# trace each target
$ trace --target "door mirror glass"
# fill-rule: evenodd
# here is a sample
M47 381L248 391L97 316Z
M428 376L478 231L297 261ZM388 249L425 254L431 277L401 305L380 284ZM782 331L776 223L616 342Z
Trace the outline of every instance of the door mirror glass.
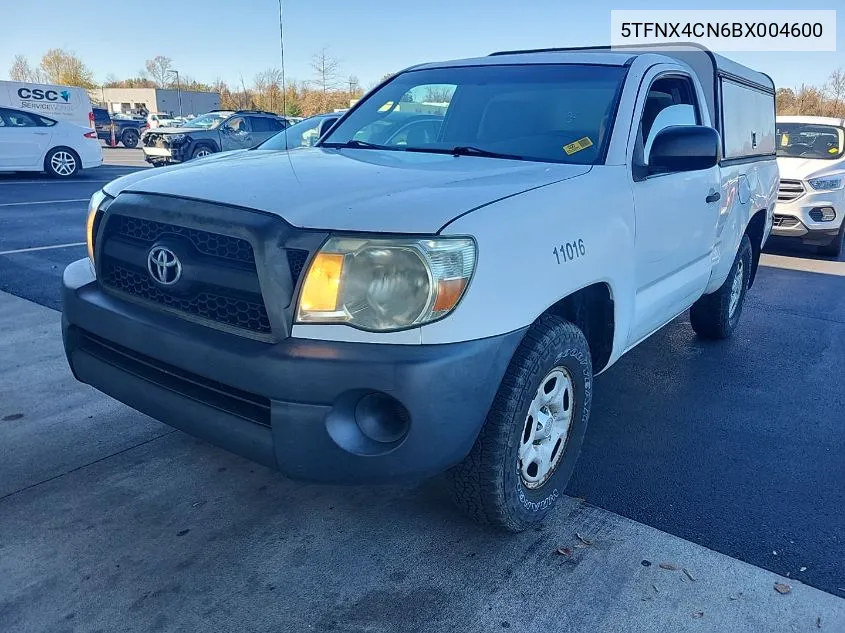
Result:
M648 157L655 139L658 134L663 130L672 126L694 126L698 123L694 106L686 104L674 104L660 110L651 125L644 147L643 155Z
M693 171L709 169L717 164L721 157L721 138L715 129L705 126L671 126L665 128L656 135L650 149L648 157L648 173L652 174Z

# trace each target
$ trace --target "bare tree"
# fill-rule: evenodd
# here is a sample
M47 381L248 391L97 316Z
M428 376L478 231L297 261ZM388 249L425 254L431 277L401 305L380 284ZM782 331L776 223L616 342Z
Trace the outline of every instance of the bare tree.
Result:
M800 115L818 115L821 111L821 106L824 100L822 92L817 88L813 86L808 86L803 83L795 95L795 114Z
M92 71L72 52L57 48L48 50L42 58L40 66L45 81L51 83L91 88L95 86Z
M339 60L331 56L328 51L328 47L324 47L312 57L311 66L315 74L314 84L323 93L323 109L328 105L327 93L337 88L339 73Z
M164 88L169 86L173 81L171 73L167 72L172 69L172 59L165 56L159 55L145 62L145 68L151 79L155 83L157 88Z
M282 83L283 75L280 69L274 67L264 70L256 75L254 81L254 88L256 95L256 99L260 108L269 111L281 112L283 103L282 92Z
M16 55L10 68L9 73L10 80L16 81L40 83L44 82L43 72L39 67L32 67L26 57L22 55Z
M845 70L838 68L830 74L825 90L828 103L826 104L829 116L836 117L845 117L845 111L843 111L843 102L845 102Z
M446 103L450 102L455 89L447 86L428 86L425 91L424 102L435 103Z

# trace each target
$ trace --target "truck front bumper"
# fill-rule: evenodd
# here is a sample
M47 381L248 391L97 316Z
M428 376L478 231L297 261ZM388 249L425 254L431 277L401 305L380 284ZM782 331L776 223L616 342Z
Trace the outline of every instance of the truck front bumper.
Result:
M301 480L337 483L383 483L418 480L445 470L467 456L481 428L507 366L524 333L524 329L493 338L443 345L403 345L333 342L289 338L274 344L217 331L105 293L95 280L87 259L69 264L63 276L63 336L67 358L75 377L124 403L171 426Z

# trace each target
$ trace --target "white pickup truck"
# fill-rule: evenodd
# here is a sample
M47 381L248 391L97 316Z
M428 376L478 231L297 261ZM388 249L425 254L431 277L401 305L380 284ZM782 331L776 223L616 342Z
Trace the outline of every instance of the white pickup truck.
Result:
M63 276L63 341L75 377L156 418L298 479L323 482L370 483L415 480L448 470L458 503L479 520L517 532L541 520L565 490L587 429L594 376L687 309L693 328L702 338L726 338L734 331L771 225L778 180L775 152L774 86L768 77L694 47L674 50L519 50L485 57L416 66L393 76L365 96L312 147L285 152L256 149L123 176L92 197L88 221L89 258L69 265Z

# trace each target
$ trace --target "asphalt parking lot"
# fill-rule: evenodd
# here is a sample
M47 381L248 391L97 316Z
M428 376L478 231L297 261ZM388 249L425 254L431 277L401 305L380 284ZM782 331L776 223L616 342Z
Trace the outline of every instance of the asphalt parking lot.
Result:
M0 630L224 630L455 631L526 630L816 630L817 617L827 630L845 630L845 325L845 262L821 258L806 249L778 250L766 256L734 339L717 345L696 339L684 314L597 379L590 430L563 509L541 531L512 537L478 529L450 509L436 480L419 486L351 489L299 484L167 428L73 381L62 356L58 329L59 285L64 265L85 256L84 229L87 198L107 181L144 166L139 150L106 149L106 165L72 182L51 181L39 176L0 175L0 299L0 343L5 362L0 378ZM687 561L695 580L657 567L662 560ZM793 595L781 597L770 590L778 579L795 583ZM555 555L559 546L573 546L573 557ZM577 548L576 531L592 544Z

